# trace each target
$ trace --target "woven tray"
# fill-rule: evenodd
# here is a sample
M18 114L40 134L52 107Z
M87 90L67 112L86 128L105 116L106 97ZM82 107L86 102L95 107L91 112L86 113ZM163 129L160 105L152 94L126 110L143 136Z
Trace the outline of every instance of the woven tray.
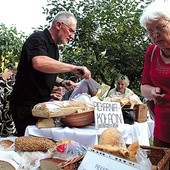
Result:
M170 164L169 165L170 157L170 149L158 147L140 146L142 147L140 148L144 148L142 149L146 150L148 156L152 164L152 170L169 170Z
M73 159L68 161L64 161L59 159L55 159L53 158L54 159L47 158L40 161L40 170L77 170L79 166L82 159L83 159L84 155L81 155Z

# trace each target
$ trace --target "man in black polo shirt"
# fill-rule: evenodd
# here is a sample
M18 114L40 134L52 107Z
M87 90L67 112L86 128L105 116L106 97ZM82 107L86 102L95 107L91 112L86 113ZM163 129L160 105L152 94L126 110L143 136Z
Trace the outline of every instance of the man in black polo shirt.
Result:
M54 85L58 84L64 86L66 85L66 82L59 78L58 77L58 73L71 72L80 77L87 79L91 78L91 73L86 67L82 66L77 66L59 61L59 54L58 45L63 44L67 44L70 40L74 39L75 34L77 25L77 21L73 14L69 12L64 11L58 13L55 17L50 28L43 31L36 32L29 36L25 43L24 43L20 57L20 60L16 77L16 81L13 90L11 94L10 102L10 106L9 110L12 115L16 128L18 136L23 136L28 125L33 125L37 122L37 118L32 116L32 109L35 104L42 102L49 101L51 92L52 92Z

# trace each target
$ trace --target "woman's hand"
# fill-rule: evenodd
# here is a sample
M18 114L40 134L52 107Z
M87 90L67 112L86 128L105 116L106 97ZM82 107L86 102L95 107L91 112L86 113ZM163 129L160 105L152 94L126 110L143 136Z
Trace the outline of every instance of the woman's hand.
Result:
M153 88L152 88L150 92L151 92L151 95L155 104L159 104L163 102L165 94L162 94L162 92L160 88L159 87L155 87Z
M141 85L141 91L142 97L143 95L146 99L150 100L153 100L155 104L159 104L164 102L164 98L165 94L163 92L161 88L152 86L153 85L144 84L146 85Z

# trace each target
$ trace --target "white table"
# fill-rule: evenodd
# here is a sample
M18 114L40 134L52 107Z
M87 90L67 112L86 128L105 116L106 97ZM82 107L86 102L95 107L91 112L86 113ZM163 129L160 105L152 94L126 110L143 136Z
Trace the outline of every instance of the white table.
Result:
M84 145L85 146L91 146L95 144L98 144L98 140L100 136L104 129L102 129L96 130L94 125L84 127L82 128L74 128L64 127L46 128L42 128L40 129L33 125L34 126L29 126L26 128L25 135L27 136L31 135L33 136L37 136L46 137L57 141L65 139L68 139L76 141ZM138 140L139 144L149 146L149 138L152 137L152 134L150 130L149 126L147 122L141 123L135 122L135 124L131 125L127 124L121 125L117 128L121 133L123 138L127 144L130 144L137 140Z
M154 138L153 134L154 130L154 125L155 125L154 121L150 119L150 120L147 121L149 127L150 133L149 135L151 140L155 139Z

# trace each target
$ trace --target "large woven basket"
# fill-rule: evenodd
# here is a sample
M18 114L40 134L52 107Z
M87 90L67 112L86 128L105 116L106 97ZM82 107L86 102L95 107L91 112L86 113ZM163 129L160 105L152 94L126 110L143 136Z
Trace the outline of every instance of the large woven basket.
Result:
M146 146L141 146L141 149L142 147L145 151L146 150L148 156L152 164L152 170L169 170L170 166L169 162L170 160L170 149L158 147L156 147L150 146L152 147Z
M62 123L67 126L72 127L81 127L86 126L90 124L94 121L94 111L87 111L85 112L76 114L72 114L67 116L60 119L61 123Z

